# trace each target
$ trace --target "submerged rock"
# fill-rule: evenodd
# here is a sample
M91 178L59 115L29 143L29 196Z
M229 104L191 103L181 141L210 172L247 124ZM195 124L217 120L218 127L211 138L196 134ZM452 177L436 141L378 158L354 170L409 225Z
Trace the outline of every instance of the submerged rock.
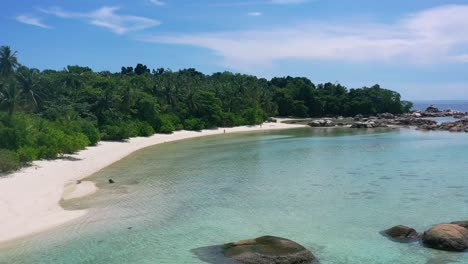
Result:
M411 241L417 238L418 238L419 235L415 229L402 225L398 225L384 231L385 234L391 238L398 241L405 242Z
M108 182L110 184L112 184L116 182L112 179L109 179Z
M259 238L244 240L227 244L224 247L223 253L227 257L244 264L268 264L272 263L279 264L299 264L316 263L316 258L311 252L295 242L284 238L269 236L264 236Z
M440 224L435 226L434 226L425 232L422 237L422 241L425 246L436 249L450 251L463 251L468 249L468 229L458 225L454 224Z

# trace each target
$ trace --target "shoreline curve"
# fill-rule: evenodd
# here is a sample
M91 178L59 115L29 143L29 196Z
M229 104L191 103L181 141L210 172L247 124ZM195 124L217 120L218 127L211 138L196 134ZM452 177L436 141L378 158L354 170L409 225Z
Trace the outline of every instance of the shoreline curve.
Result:
M99 142L97 146L89 147L75 154L67 156L73 159L33 161L32 166L20 170L0 179L0 213L1 217L0 226L0 243L10 242L17 239L45 231L58 226L85 215L88 210L67 211L59 205L60 200L66 198L72 199L89 195L98 190L93 183L88 184L79 190L71 190L72 194L66 193L65 188L101 170L135 152L144 148L168 142L213 135L241 132L260 131L308 127L305 125L280 123L289 119L278 119L277 123L266 123L254 126L242 126L230 128L220 128L198 132L192 131L177 131L171 134L154 134L153 136L132 138L124 142Z

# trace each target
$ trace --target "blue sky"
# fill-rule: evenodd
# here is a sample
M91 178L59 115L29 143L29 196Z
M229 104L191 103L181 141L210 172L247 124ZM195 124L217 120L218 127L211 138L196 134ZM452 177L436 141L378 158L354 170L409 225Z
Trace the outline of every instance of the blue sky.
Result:
M97 71L105 70L119 71L121 66L133 66L141 62L152 68L164 67L175 70L192 67L206 73L228 70L269 78L275 76L306 76L316 83L337 81L350 88L372 85L378 83L387 88L399 91L405 99L468 99L468 1L416 0L397 0L391 1L357 0L174 0L92 1L25 0L4 2L0 11L0 45L8 45L18 52L20 62L28 66L43 69L61 69L68 65L88 66Z

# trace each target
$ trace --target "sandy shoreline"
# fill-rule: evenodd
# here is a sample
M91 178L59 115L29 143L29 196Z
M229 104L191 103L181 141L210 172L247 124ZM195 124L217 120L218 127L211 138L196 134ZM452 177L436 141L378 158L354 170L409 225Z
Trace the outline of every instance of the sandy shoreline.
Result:
M204 130L200 132L186 131L179 131L169 135L157 134L147 138L133 138L125 142L101 142L95 147L90 147L72 156L75 160L67 160L35 161L31 167L26 168L0 179L0 242L5 242L43 231L65 223L86 214L87 210L75 211L67 211L60 207L59 203L61 199L72 199L91 194L97 190L96 186L90 182L84 182L76 185L77 180L83 179L140 149L167 142L205 136L227 133L282 129L305 127L304 125L298 125L279 123L266 123L261 126L246 126L230 128L221 128L214 130Z

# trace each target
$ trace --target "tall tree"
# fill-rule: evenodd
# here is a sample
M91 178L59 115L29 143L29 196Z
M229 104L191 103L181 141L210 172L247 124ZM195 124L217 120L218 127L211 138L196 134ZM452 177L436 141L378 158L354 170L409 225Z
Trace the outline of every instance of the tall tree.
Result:
M39 71L36 69L30 69L26 67L22 66L18 69L17 74L17 79L19 83L22 93L25 97L26 100L32 102L34 107L38 107L38 96L37 92L39 85L40 81L39 76Z
M10 82L5 83L2 85L2 89L0 89L0 105L4 105L7 110L8 116L8 123L11 124L12 118L17 105L19 103L21 96L21 91L18 87L17 83L12 81L8 81Z
M0 75L4 77L5 78L10 77L14 74L15 70L19 67L19 63L16 55L17 53L16 51L12 52L9 46L1 46L0 49Z

